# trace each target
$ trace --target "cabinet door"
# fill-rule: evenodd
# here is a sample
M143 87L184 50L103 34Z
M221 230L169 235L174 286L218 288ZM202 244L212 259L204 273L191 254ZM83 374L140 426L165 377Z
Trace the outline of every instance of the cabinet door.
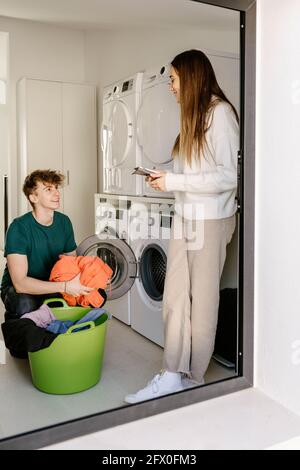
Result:
M29 210L30 207L21 191L23 182L27 174L37 169L50 169L62 171L62 83L41 80L27 79L22 79L18 85L19 144L19 160L18 164L19 170L19 184L20 198L19 213L23 213ZM63 210L63 201L62 201L60 210Z
M69 216L73 224L77 244L87 237L94 233L94 195L97 191L97 140L96 117L96 91L95 87L90 85L72 84L63 83L63 166L66 179L64 190L64 213Z
M8 171L8 137L9 133L8 120L8 107L6 104L0 103L0 169L0 250L4 250L5 228L8 216L7 211L7 186L6 186Z

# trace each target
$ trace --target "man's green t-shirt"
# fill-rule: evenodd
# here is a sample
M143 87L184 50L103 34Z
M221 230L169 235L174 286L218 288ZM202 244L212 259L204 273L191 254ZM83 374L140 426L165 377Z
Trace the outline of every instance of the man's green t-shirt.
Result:
M37 222L31 211L13 220L9 227L6 236L4 256L11 254L21 254L27 256L28 264L28 276L37 279L47 281L49 280L50 273L60 254L71 252L76 249L76 246L72 224L69 218L64 214L55 211L52 224L48 227ZM7 266L6 267L3 276L1 286L2 290L12 285L12 283Z

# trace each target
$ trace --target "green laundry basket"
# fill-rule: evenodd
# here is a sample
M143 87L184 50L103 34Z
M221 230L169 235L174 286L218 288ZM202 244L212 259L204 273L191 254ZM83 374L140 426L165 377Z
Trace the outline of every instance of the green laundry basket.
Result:
M91 321L80 324L80 327L87 326L90 328L72 333L79 325L72 325L65 334L60 334L52 343L49 347L38 351L29 353L29 361L31 370L32 380L36 388L44 392L52 394L71 394L85 390L97 384L101 378L108 314L102 314L95 322ZM50 309L58 320L65 321L67 320L76 321L82 318L92 308L88 307L71 307L62 299L48 299L43 303L61 302L63 306Z

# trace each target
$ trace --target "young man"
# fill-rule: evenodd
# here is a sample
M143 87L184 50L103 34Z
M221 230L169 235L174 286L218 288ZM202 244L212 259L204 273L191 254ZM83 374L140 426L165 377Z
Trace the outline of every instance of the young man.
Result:
M1 283L1 298L5 306L5 321L16 320L24 314L38 309L46 298L60 296L63 291L73 295L86 295L94 289L81 285L80 280L80 274L68 282L48 282L53 265L59 260L59 254L76 255L76 246L73 229L70 219L65 215L57 211L60 204L60 195L59 188L63 182L64 176L56 171L48 170L37 170L26 177L22 190L32 206L31 211L13 220L7 232L4 255L7 259L7 263ZM7 346L15 357L25 357L25 352L14 354L14 342L16 338L9 340L5 337L6 325L3 329L3 323L2 328ZM21 349L26 347L22 344Z

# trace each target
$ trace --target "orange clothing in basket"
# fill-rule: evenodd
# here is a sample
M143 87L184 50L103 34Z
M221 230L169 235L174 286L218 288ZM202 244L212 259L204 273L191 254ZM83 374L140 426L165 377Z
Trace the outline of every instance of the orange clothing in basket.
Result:
M112 275L112 269L98 257L94 256L73 256L61 255L59 261L56 262L50 274L50 281L58 282L71 280L80 273L80 281L82 285L96 289L87 295L82 295L75 297L69 294L63 293L63 297L70 306L80 305L83 306L88 306L90 305L96 308L100 307L104 300L98 291L99 288L105 289Z

